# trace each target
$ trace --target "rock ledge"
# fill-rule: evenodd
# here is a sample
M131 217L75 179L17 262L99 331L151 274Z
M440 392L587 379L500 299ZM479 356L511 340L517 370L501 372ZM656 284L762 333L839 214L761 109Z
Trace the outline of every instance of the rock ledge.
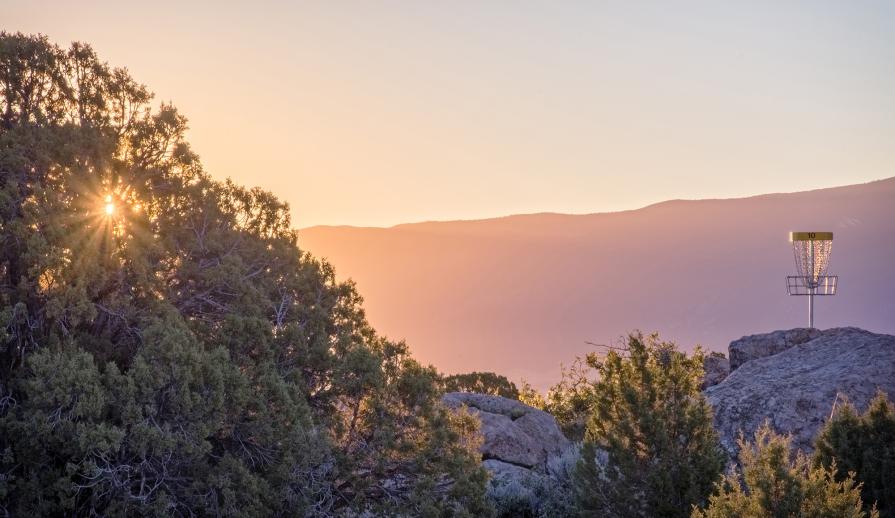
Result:
M895 336L878 334L856 328L834 328L826 331L798 329L751 336L732 342L730 348L731 372L723 381L703 391L714 409L715 426L721 437L723 447L732 455L736 455L736 441L741 429L748 439L766 419L779 432L793 435L793 447L809 452L813 450L812 442L817 432L829 418L835 402L847 398L862 411L879 389L895 396Z

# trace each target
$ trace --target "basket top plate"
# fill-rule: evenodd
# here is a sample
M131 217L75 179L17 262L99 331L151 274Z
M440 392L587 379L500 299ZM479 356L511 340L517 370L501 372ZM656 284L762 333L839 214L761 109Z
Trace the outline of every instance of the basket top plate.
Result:
M826 241L833 240L833 232L790 232L790 241Z

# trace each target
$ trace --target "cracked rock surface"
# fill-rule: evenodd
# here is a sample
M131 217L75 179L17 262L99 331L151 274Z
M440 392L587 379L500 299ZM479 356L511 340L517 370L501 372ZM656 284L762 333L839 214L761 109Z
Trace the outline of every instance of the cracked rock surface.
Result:
M484 466L490 470L495 477L505 476L516 478L528 473L545 473L548 460L561 454L570 444L561 431L552 415L514 400L496 396L480 394L455 392L444 394L443 400L446 405L452 408L466 407L482 421L481 430L484 440L481 450Z
M729 347L730 371L734 371L740 366L748 361L776 354L794 346L813 340L821 335L822 331L812 328L797 328L789 330L780 330L769 333L745 336L730 343Z
M704 371L703 380L701 386L703 390L708 387L716 385L725 379L730 374L730 363L727 358L713 355L707 355L704 360Z
M892 398L895 394L895 336L878 334L856 328L835 328L824 331L801 329L749 336L731 343L729 350L731 373L721 382L706 389L704 393L714 409L715 426L721 437L722 445L731 457L737 453L736 440L741 429L748 440L766 419L777 432L791 434L794 448L799 448L807 453L813 451L812 442L817 432L830 417L834 403L847 397L862 413L879 388Z

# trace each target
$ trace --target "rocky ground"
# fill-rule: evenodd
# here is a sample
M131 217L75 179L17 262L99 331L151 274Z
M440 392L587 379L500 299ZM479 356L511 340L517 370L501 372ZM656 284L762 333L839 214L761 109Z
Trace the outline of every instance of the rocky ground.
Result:
M810 453L814 436L831 414L834 406L848 400L863 410L879 389L895 397L895 336L878 334L855 328L836 328L823 331L812 329L797 329L747 336L730 343L728 359L715 354L706 358L705 395L715 411L715 425L721 437L722 446L733 457L737 452L736 440L741 430L749 438L766 419L776 431L793 436L793 446ZM465 393L449 393L443 397L447 405L456 408L464 405L481 418L484 441L482 448L483 463L496 478L521 479L528 476L545 474L550 461L561 456L571 446L551 415L517 401L496 396Z
M862 412L879 389L895 397L895 336L878 334L855 328L835 328L822 331L811 329L795 329L745 337L730 344L729 352L731 373L722 381L706 389L705 395L714 408L716 429L720 432L723 447L732 455L736 453L736 439L741 429L748 439L766 419L779 432L793 435L793 446L809 453L813 450L812 441L818 430L830 416L834 406L848 398Z

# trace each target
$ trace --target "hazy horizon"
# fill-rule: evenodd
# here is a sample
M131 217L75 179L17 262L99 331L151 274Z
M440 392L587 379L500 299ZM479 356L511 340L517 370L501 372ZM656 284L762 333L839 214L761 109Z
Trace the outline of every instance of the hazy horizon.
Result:
M809 189L793 191L785 191L748 194L740 196L709 198L678 198L658 200L645 205L615 210L603 211L571 212L548 211L530 212L523 212L476 218L439 219L409 221L386 225L363 225L341 224L328 224L324 223L298 228L298 231L323 227L330 227L334 228L345 227L361 229L392 229L398 227L427 224L428 223L452 223L479 222L518 217L546 215L565 216L585 216L631 212L670 202L686 202L738 200L768 196L802 193L860 185L864 185L895 180L895 176L890 176L852 184L839 184Z
M475 219L531 212L590 213L633 209L669 199L731 198L773 192L792 192L864 182L895 175L895 68L895 5L883 2L825 2L722 4L707 2L663 3L655 2L438 4L393 2L347 7L329 3L264 1L253 4L210 2L131 4L103 0L86 4L44 0L3 2L2 29L42 34L64 46L74 40L90 43L109 64L126 67L157 94L156 101L171 101L190 119L190 140L211 175L270 190L293 207L295 228L321 225L385 226L416 221Z

